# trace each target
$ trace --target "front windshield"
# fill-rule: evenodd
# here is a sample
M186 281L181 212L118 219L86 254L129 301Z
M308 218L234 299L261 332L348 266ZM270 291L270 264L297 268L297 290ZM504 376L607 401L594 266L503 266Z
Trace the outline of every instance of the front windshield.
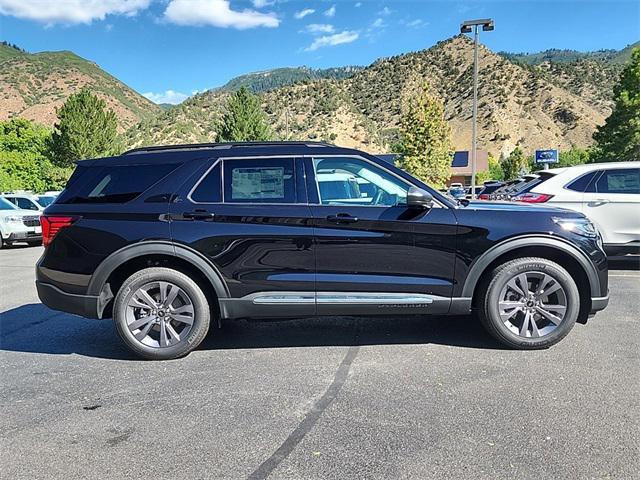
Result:
M3 198L0 198L0 210L16 210L17 208L15 205Z

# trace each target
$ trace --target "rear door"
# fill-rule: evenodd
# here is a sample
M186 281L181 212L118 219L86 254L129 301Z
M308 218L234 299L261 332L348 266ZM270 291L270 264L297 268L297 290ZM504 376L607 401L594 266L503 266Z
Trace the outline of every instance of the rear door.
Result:
M270 317L311 315L315 313L315 263L312 245L313 234L310 209L307 203L302 161L293 157L271 157L227 158L211 161L207 171L195 185L191 184L171 206L172 234L174 241L190 246L205 256L221 272L233 300L225 301L228 314L233 317Z
M339 156L306 158L307 184L315 228L317 311L320 315L425 312L439 313L448 311L452 289L455 236L455 221L451 210L437 206L428 210L411 210L406 205L406 196L409 184L391 172L362 157Z
M640 168L620 168L618 169L606 169L592 182L585 192L583 198L583 211L598 227L602 235L605 244L623 244L640 241Z

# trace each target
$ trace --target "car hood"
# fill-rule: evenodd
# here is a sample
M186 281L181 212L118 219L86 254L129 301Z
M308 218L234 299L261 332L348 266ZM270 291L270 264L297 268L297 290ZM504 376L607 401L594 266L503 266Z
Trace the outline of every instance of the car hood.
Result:
M467 206L462 206L459 208L482 211L503 211L526 212L551 213L560 214L571 214L579 216L583 216L581 213L574 211L542 204L533 204L517 202L483 201L470 201Z
M17 215L22 217L27 216L40 216L42 212L34 210L24 209L15 209L13 210L0 210L0 217L15 216Z

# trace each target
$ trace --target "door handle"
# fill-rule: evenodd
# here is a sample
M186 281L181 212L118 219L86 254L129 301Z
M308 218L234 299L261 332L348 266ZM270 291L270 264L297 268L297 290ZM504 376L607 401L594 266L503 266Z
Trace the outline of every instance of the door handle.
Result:
M348 224L357 222L358 218L350 215L346 213L339 213L335 215L330 215L326 217L327 221L334 223L344 223Z
M211 212L203 211L195 211L193 212L185 212L182 214L183 218L187 219L198 220L210 220L214 218L215 214Z
M610 203L610 200L605 198L600 198L602 199L595 199L588 202L590 206L597 206L606 204Z

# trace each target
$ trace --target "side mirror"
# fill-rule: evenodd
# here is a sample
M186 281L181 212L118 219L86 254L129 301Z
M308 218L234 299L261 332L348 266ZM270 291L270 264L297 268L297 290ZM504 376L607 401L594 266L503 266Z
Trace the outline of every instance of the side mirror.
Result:
M426 191L417 187L413 186L408 189L407 195L407 205L411 208L418 208L422 209L431 208L433 203L433 196Z

